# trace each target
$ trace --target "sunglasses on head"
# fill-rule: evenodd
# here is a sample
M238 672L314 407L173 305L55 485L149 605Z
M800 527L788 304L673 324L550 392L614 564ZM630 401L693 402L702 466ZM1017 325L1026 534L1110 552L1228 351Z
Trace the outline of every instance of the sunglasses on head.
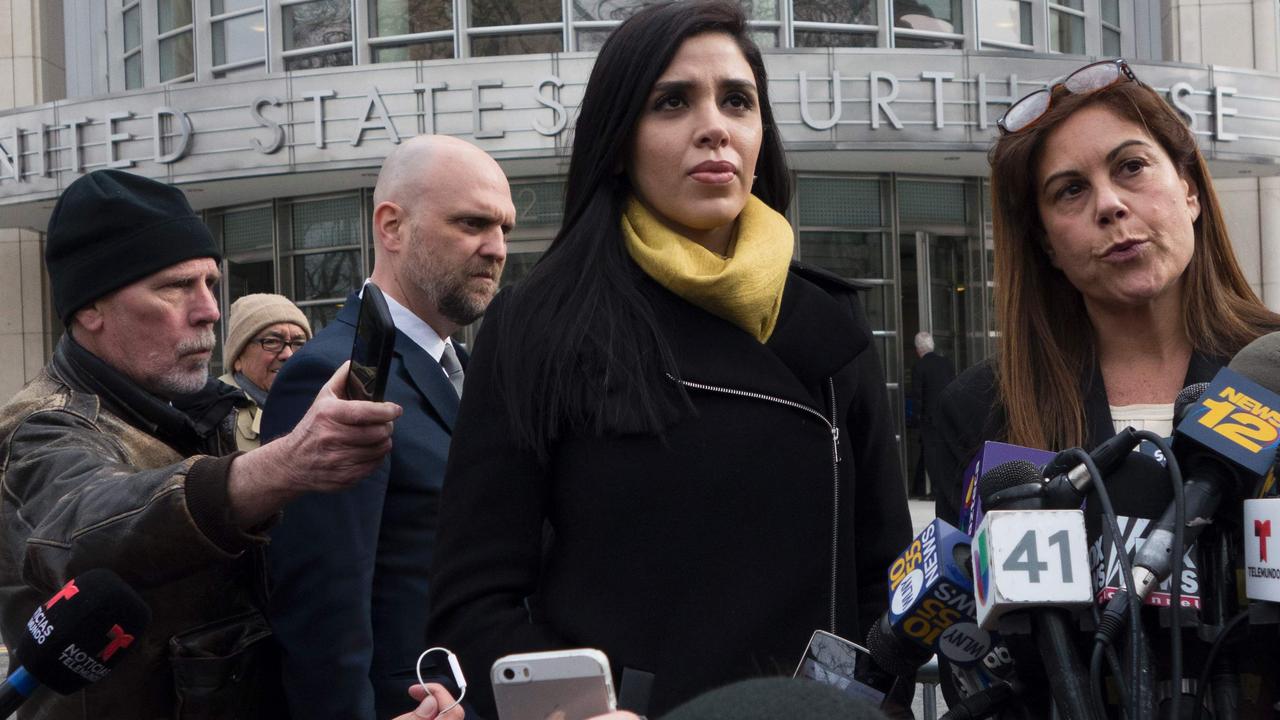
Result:
M1087 94L1099 91L1123 82L1138 80L1124 59L1114 59L1090 64L1078 69L1059 82L1026 95L1012 105L997 122L997 126L1002 134L1017 133L1035 124L1051 107L1054 90L1061 86L1072 94Z

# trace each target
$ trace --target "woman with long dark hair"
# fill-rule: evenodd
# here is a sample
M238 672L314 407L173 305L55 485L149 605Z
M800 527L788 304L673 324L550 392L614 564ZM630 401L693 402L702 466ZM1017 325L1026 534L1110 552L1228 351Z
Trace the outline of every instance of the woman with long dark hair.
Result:
M967 370L945 389L934 417L941 450L930 465L952 469L938 484L938 517L959 525L965 503L962 472L985 440L1058 451L1073 447L1092 449L1129 425L1168 437L1174 425L1174 400L1185 386L1210 381L1235 353L1257 337L1280 328L1280 316L1268 310L1250 288L1236 260L1209 172L1193 135L1181 117L1121 59L1088 64L1059 83L1017 101L1000 121L1001 136L990 152L999 351L996 358ZM1168 480L1160 471L1145 486L1135 480L1113 483L1117 514L1137 518L1158 515L1168 503ZM1170 670L1166 634L1150 616L1148 625L1155 649L1157 680L1167 701ZM1215 587L1211 579L1179 579L1184 593L1221 596L1220 608L1234 604L1235 588ZM1187 630L1188 663L1182 669L1194 681L1199 640ZM1095 538L1099 503L1090 498L1085 511ZM1116 573L1101 542L1093 547L1105 557L1095 566ZM1029 688L1048 688L1023 672ZM1117 587L1119 574L1112 574L1104 584Z
M551 248L521 285L494 301L472 357L445 482L432 584L431 643L449 645L464 660L481 714L493 711L486 676L493 660L511 652L588 646L608 654L623 707L657 714L708 688L750 676L792 673L815 628L858 639L886 606L886 569L911 533L881 369L855 288L832 276L791 264L795 239L784 213L790 197L789 175L769 104L766 72L737 5L727 2L679 2L647 8L617 28L597 57L580 109L567 182L564 225Z

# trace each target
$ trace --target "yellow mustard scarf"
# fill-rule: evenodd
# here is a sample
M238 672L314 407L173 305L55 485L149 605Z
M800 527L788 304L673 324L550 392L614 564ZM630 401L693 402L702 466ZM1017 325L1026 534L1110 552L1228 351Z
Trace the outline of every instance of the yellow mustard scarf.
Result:
M753 195L748 195L748 202L738 218L732 257L725 258L684 237L666 226L634 197L629 202L620 223L629 254L646 273L670 291L705 310L737 325L763 343L771 336L778 319L783 291L794 245L794 237L789 221Z

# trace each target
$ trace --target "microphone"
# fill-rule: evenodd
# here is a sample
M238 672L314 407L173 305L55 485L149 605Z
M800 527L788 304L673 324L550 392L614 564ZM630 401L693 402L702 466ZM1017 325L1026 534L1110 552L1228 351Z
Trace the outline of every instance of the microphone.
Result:
M1224 492L1238 493L1245 478L1263 478L1271 468L1280 442L1280 395L1280 332L1261 336L1241 350L1226 368L1220 370L1197 401L1188 401L1175 429L1175 448L1186 478L1184 489L1186 523L1179 554L1195 542L1204 527L1212 523ZM1174 549L1175 507L1171 502L1135 555L1132 568L1135 591L1142 600L1170 574ZM1123 610L1127 595L1119 591L1105 607L1097 638L1110 644L1124 625ZM1187 396L1194 394L1193 388L1183 390Z
M1280 603L1280 498L1246 499L1244 506L1243 539L1246 595L1249 599Z
M151 612L142 599L114 572L100 568L86 571L66 584L45 603L37 607L13 650L13 659L20 664L0 686L0 718L7 718L40 687L44 686L60 694L69 694L107 677L150 622Z
M994 468L980 479L979 490L987 510L975 536L973 558L978 624L988 630L1010 625L1009 621L1030 622L1055 705L1066 720L1086 720L1094 716L1084 699L1088 696L1083 668L1071 639L1067 607L1090 604L1092 593L1086 550L1086 538L1083 513L1080 509L1040 509L1049 501L1045 491L1048 486L1040 470L1028 461L1014 461Z

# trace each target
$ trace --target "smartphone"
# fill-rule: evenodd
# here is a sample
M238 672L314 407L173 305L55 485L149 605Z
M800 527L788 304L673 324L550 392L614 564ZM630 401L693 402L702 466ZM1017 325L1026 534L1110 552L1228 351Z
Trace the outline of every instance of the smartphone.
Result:
M882 708L897 678L880 669L871 662L870 652L865 648L844 638L818 629L813 634L804 654L794 674L796 678L804 677L833 686L847 695Z
M351 360L347 382L348 399L381 402L384 398L392 353L395 340L395 327L384 295L374 283L369 282L364 286L351 355Z
M491 668L491 679L499 720L581 720L616 710L616 701L608 659L601 651L592 649L573 649L567 650L509 655L498 659Z

